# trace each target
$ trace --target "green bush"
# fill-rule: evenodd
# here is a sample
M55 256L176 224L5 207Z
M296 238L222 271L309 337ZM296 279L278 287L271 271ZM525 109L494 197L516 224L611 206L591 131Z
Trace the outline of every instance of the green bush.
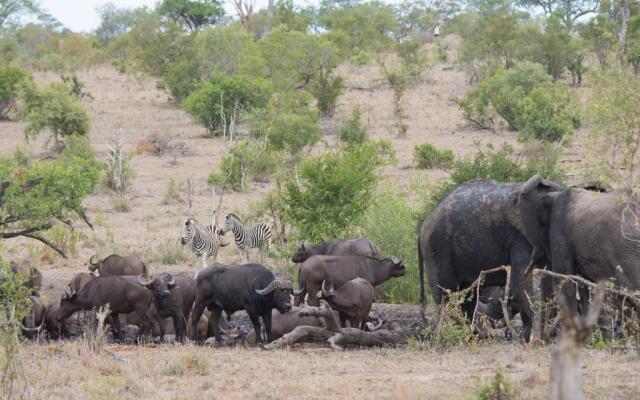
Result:
M222 186L237 191L245 191L248 187L249 181L255 177L263 177L270 174L272 170L276 167L275 163L269 153L267 153L262 144L255 141L241 141L231 149L230 153L222 158L218 172L211 173L208 178L209 185Z
M181 102L193 92L197 89L201 82L200 77L200 68L198 62L192 59L184 59L168 67L168 68L163 80L170 92L173 100L177 103Z
M321 137L321 133L314 116L310 113L291 113L287 112L276 116L269 127L265 127L268 132L268 143L270 148L276 150L288 149L292 154L296 154L306 147L313 146Z
M232 77L220 75L213 78L199 89L189 95L182 103L186 111L198 122L205 126L211 134L219 135L230 126L232 120L240 118L243 113L254 108L265 107L269 96L269 90L267 82L258 78L251 79L241 76Z
M343 122L338 135L340 141L351 144L358 143L364 143L367 139L367 129L363 126L361 118L361 112L359 107L355 106L352 110L352 113L350 118Z
M317 101L317 107L323 117L332 117L335 111L337 100L344 90L344 79L340 76L333 76L329 73L321 72L317 78L313 82L310 89L311 92Z
M534 88L528 96L522 99L518 105L519 111L516 120L517 126L520 132L520 138L526 140L535 139L548 142L559 142L580 125L579 107L572 99L568 89L564 86L548 84Z
M414 160L416 163L418 168L424 169L435 168L446 168L450 167L454 160L454 156L453 151L446 149L440 150L430 143L423 143L425 144L414 146Z
M297 178L292 177L286 183L285 201L287 205L287 214L291 223L297 230L300 237L310 241L320 241L343 236L350 229L354 228L355 224L369 207L377 181L376 168L384 162L378 152L379 148L378 143L367 143L360 145L347 146L335 152L328 152L305 160L299 169Z
M18 89L19 83L26 79L31 80L31 76L26 72L16 67L7 66L5 67L0 67L0 119L7 118L8 114L12 107L13 103L16 99L18 95Z
M45 130L51 133L56 142L61 142L61 138L72 136L84 136L88 134L90 127L89 117L83 106L70 95L68 85L53 83L38 89L33 83L23 82L20 89L20 96L24 103L24 107L20 110L20 115L26 121L25 136L29 139L37 136Z
M531 63L519 63L513 68L508 70L500 69L491 77L479 83L475 89L467 93L459 103L466 119L482 128L493 128L497 116L502 117L512 129L516 129L517 125L516 120L518 113L518 105L521 99L526 96L537 86L551 81L551 77L547 75L542 65Z

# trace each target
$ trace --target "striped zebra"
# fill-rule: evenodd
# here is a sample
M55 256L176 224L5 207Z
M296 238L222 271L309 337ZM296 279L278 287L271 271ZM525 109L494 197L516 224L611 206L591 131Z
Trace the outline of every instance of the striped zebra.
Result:
M215 231L214 227L211 225L204 226L192 217L184 221L183 230L181 240L182 246L191 243L191 250L196 257L201 257L202 263L202 268L198 269L197 262L195 277L197 278L199 272L208 267L207 260L209 256L213 256L215 264L220 247L230 244L223 240Z
M250 228L246 228L239 217L232 213L228 213L225 219L225 225L220 231L223 235L232 230L234 236L236 245L240 251L243 261L247 261L247 254L249 248L259 248L268 247L272 233L270 228L267 224L261 223L254 224Z

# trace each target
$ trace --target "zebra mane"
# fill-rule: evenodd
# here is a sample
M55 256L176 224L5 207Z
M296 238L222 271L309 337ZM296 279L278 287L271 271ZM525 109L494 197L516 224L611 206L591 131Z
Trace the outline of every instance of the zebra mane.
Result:
M227 216L227 218L232 218L236 220L242 224L243 223L242 219L235 214L233 213L228 213Z

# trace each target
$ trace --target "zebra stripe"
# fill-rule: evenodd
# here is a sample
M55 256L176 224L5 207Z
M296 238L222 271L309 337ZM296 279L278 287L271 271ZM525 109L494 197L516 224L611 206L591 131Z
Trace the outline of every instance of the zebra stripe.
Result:
M181 240L182 244L185 245L191 242L191 251L198 257L204 256L208 257L213 256L215 262L220 246L220 239L214 230L213 225L208 225L204 226L194 219L187 219L185 222L183 234Z
M221 231L224 235L229 231L233 232L236 245L239 249L252 248L257 248L268 242L272 234L271 229L267 224L261 223L254 224L249 228L244 227L240 218L233 214L227 214L225 221L225 225Z

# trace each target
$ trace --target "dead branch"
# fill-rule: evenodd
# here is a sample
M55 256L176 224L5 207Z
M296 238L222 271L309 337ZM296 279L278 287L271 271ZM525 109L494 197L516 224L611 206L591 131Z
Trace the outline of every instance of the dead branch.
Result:
M554 272L542 269L535 269L533 272L535 278L535 274L542 274L550 276L558 279L562 279L570 281L576 284L580 283L580 284L591 287L591 288L595 288L597 285L590 281L582 277L575 275L567 275ZM637 291L631 292L625 289L618 289L614 287L604 287L605 292L613 294L627 298L633 302L638 306L640 306L640 295Z
M329 304L325 300L320 300L320 307L305 306L300 312L301 315L310 316L315 316L321 318L326 327L317 327L301 326L297 327L291 332L263 347L268 350L282 348L303 341L323 339L333 350L342 350L342 346L348 345L367 346L365 347L381 346L399 343L403 339L398 333L384 329L369 332L354 328L342 328Z
M550 392L549 399L554 400L579 400L583 399L581 387L581 372L580 349L591 337L592 327L597 320L601 310L606 289L604 281L600 281L595 287L592 300L587 315L583 317L577 314L575 310L568 307L566 298L561 295L559 302L564 316L563 321L563 327L560 340L553 352L550 374Z

